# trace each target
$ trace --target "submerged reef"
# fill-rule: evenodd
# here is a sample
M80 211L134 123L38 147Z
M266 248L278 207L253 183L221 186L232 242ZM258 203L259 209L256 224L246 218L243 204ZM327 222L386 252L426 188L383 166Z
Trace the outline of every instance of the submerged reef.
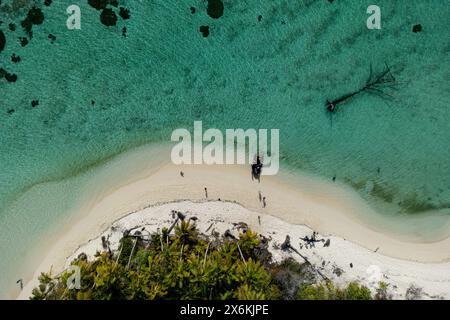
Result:
M19 63L21 61L21 57L16 55L17 54L12 54L11 59L12 62L15 63Z
M15 74L10 73L6 70L2 68L0 68L0 79L4 78L6 81L11 82L16 82L17 78L17 75Z
M4 33L1 29L0 31L0 51L1 53L4 49L6 45L6 38Z
M130 17L130 10L123 7L120 7L119 14L123 20L125 20L130 19L131 15Z
M8 34L8 39L11 35L7 33L18 32L16 27L19 22L26 36L20 36L17 38L21 46L25 47L33 37L33 26L44 24L45 16L42 10L35 1L22 0L17 2L17 0L4 3L0 2L0 12L4 17L8 17L10 20L7 25L8 29L6 34L3 30L0 30L0 53L6 48L7 34ZM19 76L3 68L0 68L0 79L4 79L8 82L16 82ZM21 57L17 54L13 53L10 59L12 63L17 63L21 61ZM46 7L51 5L52 1L46 0L44 3Z
M56 41L56 36L52 35L54 34L49 34L48 37L50 39L51 43L55 43L53 42Z
M108 8L105 8L102 12L100 16L100 19L103 25L104 24L106 26L115 26L117 23L117 17L115 13L112 9Z
M105 0L88 0L88 4L94 8L98 10L102 10L106 8L108 4L112 4L113 6L115 3L117 7L117 1Z
M25 47L29 42L27 38L25 37L19 37L19 40L22 47Z
M34 27L43 24L45 20L45 15L44 11L46 7L51 7L53 0L45 0L40 2L29 0L13 0L5 3L0 0L0 13L2 17L8 17L9 21L6 21L7 30L0 30L0 53L6 48L7 38L11 38L12 32L18 32L17 39L21 47L27 46L33 37ZM87 0L88 4L97 10L101 11L100 16L101 23L106 26L113 26L117 25L119 15L124 21L131 18L130 10L121 5L120 9L118 0ZM16 82L18 77L4 67L0 69L0 80L4 79L9 82ZM11 62L16 63L21 62L21 56L17 53L11 54ZM57 37L52 33L48 33L48 39L51 44L55 43ZM127 29L124 25L121 29L123 37L126 37ZM23 33L18 30L17 25L22 27ZM6 22L1 19L0 24Z
M99 11L101 10L100 19L102 24L108 27L117 25L118 18L116 12L110 7L118 8L119 4L117 0L88 0L88 4L95 9ZM118 14L123 20L127 20L131 18L130 10L124 7L120 7ZM123 36L126 36L126 27L121 28Z
M31 7L35 5L35 1L33 0L13 0L8 2L2 3L2 1L0 1L0 13L2 13L6 16L7 15L12 17L14 16L21 15L24 9L30 8Z
M414 33L418 33L422 31L422 26L421 24L418 24L414 25L412 30Z
M202 33L203 37L208 37L209 35L209 26L200 26L199 31Z
M41 9L37 7L32 7L28 12L26 17L21 23L22 26L24 30L29 36L31 39L32 35L32 31L33 25L39 25L43 23L45 19L44 15Z
M224 10L224 6L222 1L220 0L208 0L207 13L210 17L216 19L220 18L223 14Z

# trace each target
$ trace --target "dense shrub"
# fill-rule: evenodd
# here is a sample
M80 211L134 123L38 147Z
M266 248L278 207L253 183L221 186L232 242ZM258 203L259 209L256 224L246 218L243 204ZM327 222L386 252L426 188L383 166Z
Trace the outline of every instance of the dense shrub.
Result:
M154 233L147 237L125 234L120 243L120 248L116 254L109 251L98 253L95 260L89 262L84 254L71 263L81 268L81 289L68 289L66 283L73 272L67 271L56 277L46 274L40 275L40 285L34 289L31 299L72 299L76 300L89 299L101 300L122 299L291 299L371 299L369 289L352 282L345 290L336 289L331 283L316 286L314 268L289 259L279 263L272 263L266 240L249 230L242 232L238 238L227 236L209 238L200 234L194 224L181 220L169 235L169 230L165 228L160 233Z
M336 287L330 282L325 283L317 285L308 285L300 287L296 297L301 300L371 300L372 298L370 290L366 286L361 286L355 282L349 283L347 287L342 289Z

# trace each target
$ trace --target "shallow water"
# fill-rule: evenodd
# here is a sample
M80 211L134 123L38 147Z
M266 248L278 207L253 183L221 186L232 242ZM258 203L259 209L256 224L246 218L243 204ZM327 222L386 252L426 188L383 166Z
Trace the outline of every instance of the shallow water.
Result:
M2 245L2 261L7 261L26 251L26 245L51 222L61 219L64 212L76 201L79 185L70 182L66 189L51 190L51 183L44 193L23 193L38 184L71 177L128 149L150 142L169 141L172 130L179 127L192 128L193 120L202 120L204 127L233 128L279 128L282 170L302 170L351 185L380 212L400 218L407 214L416 214L419 230L427 217L418 212L441 209L440 215L450 219L450 116L448 112L450 69L449 7L447 1L377 1L382 13L382 30L366 29L366 10L371 1L316 0L294 1L224 1L224 15L218 19L208 18L205 1L119 1L131 10L131 19L124 21L119 17L117 26L108 28L100 23L99 13L84 0L78 2L82 15L82 29L71 31L66 28L66 7L74 1L54 1L50 7L42 6L45 17L44 23L33 27L33 37L26 47L21 47L17 37L25 35L19 24L33 1L3 0L0 9L0 29L4 31L7 41L4 51L0 53L0 67L18 75L17 83L0 82L0 234ZM325 111L324 102L360 88L368 76L371 63L375 72L383 69L385 63L390 65L397 80L396 89L389 100L363 93L342 105L331 121ZM209 25L210 35L205 39L199 31L201 25ZM423 32L413 34L412 27L420 22ZM21 57L21 63L12 63L10 57L14 53ZM9 31L8 24L13 21L18 25L16 31ZM21 232L16 229L21 221L28 221ZM49 32L57 37L53 44L48 37ZM39 100L39 106L32 108L31 100ZM14 11L4 9L11 3L15 4ZM127 25L127 37L122 36L122 28ZM7 262L1 262L1 270L7 269ZM31 205L42 210L27 211ZM190 6L197 8L195 14L191 14ZM14 245L20 236L26 239ZM6 282L1 276L0 287Z

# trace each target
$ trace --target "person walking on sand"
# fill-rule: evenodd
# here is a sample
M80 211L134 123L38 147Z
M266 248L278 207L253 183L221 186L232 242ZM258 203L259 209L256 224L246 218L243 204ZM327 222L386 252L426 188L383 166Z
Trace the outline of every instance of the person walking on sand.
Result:
M19 284L21 290L23 290L23 279L20 279L15 282L18 284Z
M266 197L263 197L262 201L263 203L263 208L267 207L266 206Z
M184 177L184 172L182 171L180 171L180 176L183 177Z
M208 197L208 192L206 187L204 188L206 200Z
M263 201L262 200L262 195L260 191L258 193L259 198L259 202Z

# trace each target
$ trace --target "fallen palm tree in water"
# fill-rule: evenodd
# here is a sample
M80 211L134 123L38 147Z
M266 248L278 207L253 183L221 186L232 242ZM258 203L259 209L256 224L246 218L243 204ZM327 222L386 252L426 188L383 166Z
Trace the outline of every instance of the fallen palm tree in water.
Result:
M390 90L394 90L396 85L396 80L387 64L385 64L385 67L381 73L375 74L373 73L372 66L370 68L370 73L368 78L364 86L356 91L344 95L332 101L328 100L326 102L326 107L328 112L333 113L337 112L337 107L341 104L353 97L364 92L377 95L383 98L393 98L388 92Z

